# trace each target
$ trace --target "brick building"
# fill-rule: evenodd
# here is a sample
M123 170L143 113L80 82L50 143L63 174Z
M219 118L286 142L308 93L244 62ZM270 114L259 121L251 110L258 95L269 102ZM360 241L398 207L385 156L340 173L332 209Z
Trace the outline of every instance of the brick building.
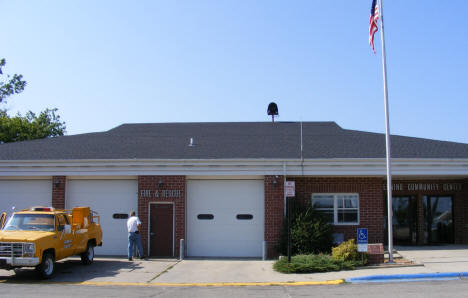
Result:
M0 208L5 211L37 205L52 205L59 208L87 205L99 212L104 235L102 247L96 249L96 255L125 255L127 245L125 219L130 210L135 209L143 223L142 238L146 253L151 256L179 256L181 238L185 240L184 254L196 257L261 257L265 252L267 257L276 257L275 247L279 239L286 204L284 181L295 181L295 198L325 214L334 226L336 240L354 238L358 227L368 228L370 243L386 242L385 137L381 134L342 129L335 122L291 122L257 123L189 123L125 124L105 132L68 136L0 145ZM468 243L468 144L456 143L392 135L393 230L395 243L419 245L434 243Z

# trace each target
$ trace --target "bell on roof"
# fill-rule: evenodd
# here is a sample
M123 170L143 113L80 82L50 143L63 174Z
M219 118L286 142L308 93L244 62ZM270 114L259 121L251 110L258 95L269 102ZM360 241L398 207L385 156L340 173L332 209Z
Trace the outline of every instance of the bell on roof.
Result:
M272 102L268 105L267 114L272 116L272 121L274 124L274 117L280 114L278 112L278 107L276 103Z

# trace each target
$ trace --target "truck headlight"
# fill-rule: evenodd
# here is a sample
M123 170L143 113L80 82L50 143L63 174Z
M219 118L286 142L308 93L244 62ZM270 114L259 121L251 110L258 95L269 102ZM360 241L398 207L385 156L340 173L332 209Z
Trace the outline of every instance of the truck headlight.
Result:
M35 253L35 244L33 243L24 243L24 257L33 257Z

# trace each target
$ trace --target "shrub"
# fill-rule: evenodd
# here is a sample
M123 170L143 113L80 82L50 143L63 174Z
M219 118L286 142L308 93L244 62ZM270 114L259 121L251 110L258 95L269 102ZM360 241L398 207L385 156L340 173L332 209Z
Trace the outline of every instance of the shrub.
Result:
M296 249L299 254L320 253L330 252L333 244L332 227L324 217L319 213L311 209L307 209L304 213L299 214L291 231L291 239L294 244Z
M276 271L284 273L306 273L323 272L343 270L351 270L362 263L359 261L336 261L329 255L321 254L316 255L301 255L293 256L290 263L288 263L287 259L288 258L284 257L274 263L273 267Z
M328 223L326 218L320 213L309 207L304 206L297 198L293 199L289 199L287 204L290 204L291 230L291 255L299 254L322 253L329 253L333 244L332 230L332 226ZM281 254L286 255L287 253L288 225L288 217L285 217L283 224L282 232L279 244L277 248Z
M335 271L340 270L340 266L334 262L332 258L328 255L318 254L320 255L299 255L291 257L291 263L288 263L287 258L283 257L279 261L275 262L274 267L275 270L280 272L287 273L307 273L320 272Z
M290 214L285 216L284 218L281 233L280 240L278 244L277 249L282 255L287 255L288 230L288 217L290 217L291 226L294 226L297 216L302 213L307 209L301 202L298 198L290 198L286 201L290 209ZM293 255L297 253L296 247L295 247L294 243L291 243L291 254Z
M333 248L332 251L332 257L335 261L340 262L362 262L362 260L364 260L364 264L367 263L367 254L363 253L359 253L357 250L357 243L356 245L354 238L349 240L342 243L338 246Z

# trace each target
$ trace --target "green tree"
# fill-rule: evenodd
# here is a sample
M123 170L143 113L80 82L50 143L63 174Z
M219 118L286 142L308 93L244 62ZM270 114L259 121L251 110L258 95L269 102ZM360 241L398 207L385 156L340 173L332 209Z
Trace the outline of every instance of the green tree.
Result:
M47 109L38 115L31 111L27 112L25 116L18 114L14 117L9 116L6 109L0 109L0 143L4 143L60 136L64 135L66 127L64 122L60 122L60 116L56 113L57 109ZM15 74L12 76L6 74L6 80L3 79L2 67L4 67L6 63L5 59L0 59L0 103L5 102L7 97L22 92L27 84L22 75Z
M11 77L10 75L6 75L6 81L0 80L0 103L4 101L8 97L14 94L16 94L21 93L24 89L26 85L26 81L23 80L23 76L21 75L15 74ZM0 76L3 76L2 67L6 66L6 61L3 57L3 59L0 59Z
M5 143L28 140L39 139L64 135L65 129L65 123L60 121L60 116L56 114L57 109L47 109L36 116L33 112L29 111L24 117L19 114L13 117L10 117L5 110L0 110L0 143Z

